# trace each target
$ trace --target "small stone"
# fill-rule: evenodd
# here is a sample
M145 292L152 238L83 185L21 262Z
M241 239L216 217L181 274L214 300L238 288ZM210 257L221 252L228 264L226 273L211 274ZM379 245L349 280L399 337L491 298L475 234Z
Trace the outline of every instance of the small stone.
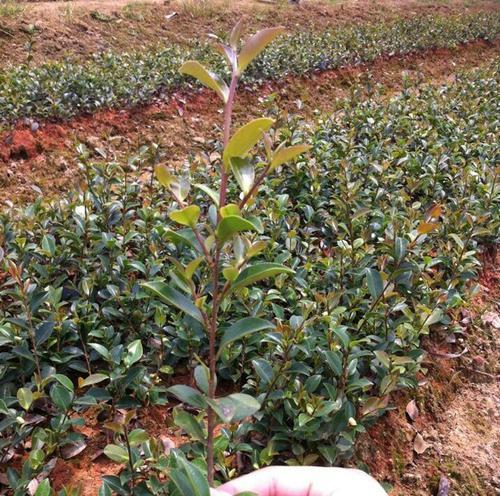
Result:
M404 473L402 476L402 482L408 484L415 484L421 481L422 480L422 476L418 474L408 473Z

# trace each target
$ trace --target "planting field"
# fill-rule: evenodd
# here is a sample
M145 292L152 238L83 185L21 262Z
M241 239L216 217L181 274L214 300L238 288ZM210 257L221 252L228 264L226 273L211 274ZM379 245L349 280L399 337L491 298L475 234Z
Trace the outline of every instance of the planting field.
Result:
M0 429L0 494L19 496L210 495L210 489L269 465L351 467L370 473L390 495L484 496L500 492L498 382L500 186L499 139L500 12L496 2L360 1L243 2L232 0L20 2L0 0ZM344 494L361 494L354 475Z

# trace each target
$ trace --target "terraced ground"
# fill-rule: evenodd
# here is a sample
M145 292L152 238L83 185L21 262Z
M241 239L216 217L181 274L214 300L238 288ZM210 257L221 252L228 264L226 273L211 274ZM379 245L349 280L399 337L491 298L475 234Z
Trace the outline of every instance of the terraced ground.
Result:
M69 2L0 2L0 329L0 494L27 494L30 480L48 476L54 489L80 480L83 495L98 495L101 476L119 473L121 465L101 454L112 437L102 424L115 409L137 408L136 426L171 447L184 445L192 433L165 392L166 385L192 383L192 358L207 352L203 333L177 311L160 305L138 289L141 282L160 277L184 289L169 260L180 252L183 264L197 256L196 248L164 235L173 226L164 213L170 206L151 174L160 163L197 183L210 181L220 157L220 104L214 95L176 72L184 60L194 57L224 73L220 57L213 55L203 33L222 35L242 16L248 32L282 23L289 31L250 67L235 105L235 126L265 114L277 118L276 140L310 143L310 152L263 185L271 199L257 201L256 208L264 220L267 247L258 255L265 262L284 263L296 270L293 278L282 274L275 285L257 285L227 310L235 317L248 312L278 322L281 337L260 333L221 357L221 389L264 397L261 414L235 434L222 430L221 443L227 442L219 473L275 462L345 464L368 469L393 495L489 495L499 492L498 331L500 327L498 245L500 218L498 148L500 15L497 2L355 1L303 1L299 7L284 2L80 1ZM27 402L25 395L39 389L31 377L38 364L59 375L58 393L71 390L71 405L58 417L61 404L52 383L45 385L47 396ZM96 375L108 385L87 389L77 378ZM124 357L138 341L142 346L135 368ZM200 192L191 194L208 210L209 199ZM118 382L132 370L136 376L128 384ZM24 464L31 467L27 473L12 475ZM195 457L200 448L195 441L189 455Z

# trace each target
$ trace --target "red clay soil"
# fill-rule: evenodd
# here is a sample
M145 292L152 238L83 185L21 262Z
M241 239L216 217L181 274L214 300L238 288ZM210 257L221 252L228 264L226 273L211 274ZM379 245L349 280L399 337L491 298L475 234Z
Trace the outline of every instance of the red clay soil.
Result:
M388 481L394 488L390 496L420 496L437 495L440 482L450 484L450 491L442 496L492 496L500 493L500 356L499 349L500 315L500 251L492 247L483 256L483 269L479 281L479 292L468 308L462 310L459 318L465 334L454 343L450 342L449 336L432 336L425 342L427 374L422 376L419 390L413 395L406 393L397 399L397 408L389 413L368 432L358 445L358 458L367 464L372 474L380 481ZM413 400L418 409L418 416L412 421L405 408ZM417 435L421 437L425 451L419 454L415 451Z
M42 123L20 122L14 129L0 132L0 201L8 200L21 202L35 198L41 189L43 194L52 195L72 187L78 182L79 174L75 158L75 147L78 142L86 143L90 149L105 150L111 157L124 159L144 144L157 143L169 158L169 165L175 167L183 164L186 156L190 153L203 151L205 139L200 137L213 136L213 123L220 119L218 101L210 91L180 91L145 106L104 111L63 121ZM335 110L337 98L346 97L353 84L365 81L381 84L388 93L401 90L403 71L410 79L420 82L425 81L437 84L451 81L457 71L485 64L497 58L500 52L500 43L491 44L481 41L464 45L455 49L432 50L400 57L379 58L372 64L345 68L267 84L257 92L249 91L240 94L236 107L236 121L244 121L252 116L264 114L272 101L284 112L299 113L305 118L311 117L315 108L327 113ZM298 112L297 99L303 104Z

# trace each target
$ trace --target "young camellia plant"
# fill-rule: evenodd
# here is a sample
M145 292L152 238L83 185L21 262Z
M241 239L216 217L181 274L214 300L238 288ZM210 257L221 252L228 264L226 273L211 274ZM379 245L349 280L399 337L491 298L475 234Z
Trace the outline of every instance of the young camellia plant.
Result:
M228 45L216 39L216 47L227 59L231 74L230 85L196 61L186 61L180 70L215 91L224 103L223 152L220 164L220 179L216 188L203 184L193 185L207 195L209 206L191 203L189 197L190 185L187 179L174 176L165 165L156 166L156 177L172 196L175 208L168 213L169 218L181 227L166 234L173 243L192 249L193 258L186 261L186 250L182 250L182 259L172 259L174 275L171 282L151 281L142 285L145 289L163 302L177 308L202 325L208 337L208 358L197 357L199 364L193 372L197 388L184 385L176 385L169 388L169 393L196 410L206 411L207 431L202 430L196 418L187 412L182 412L182 424L196 427L197 439L202 441L206 449L207 473L209 485L214 485L214 431L217 425L240 421L258 411L261 405L254 397L236 392L223 397L217 397L217 363L225 347L253 333L274 328L273 322L254 316L233 319L231 309L241 291L259 281L283 274L293 274L292 270L278 263L264 262L251 263L251 259L263 251L267 243L258 237L263 233L263 224L255 214L255 199L264 180L278 167L307 151L309 147L305 145L286 146L282 144L273 150L272 140L267 133L275 123L272 119L263 117L251 121L232 133L231 125L234 101L238 83L244 70L285 29L280 27L265 29L255 34L240 46L241 20L232 30ZM230 200L229 179L235 179L241 191L238 197ZM250 153L262 141L265 149L265 160Z

